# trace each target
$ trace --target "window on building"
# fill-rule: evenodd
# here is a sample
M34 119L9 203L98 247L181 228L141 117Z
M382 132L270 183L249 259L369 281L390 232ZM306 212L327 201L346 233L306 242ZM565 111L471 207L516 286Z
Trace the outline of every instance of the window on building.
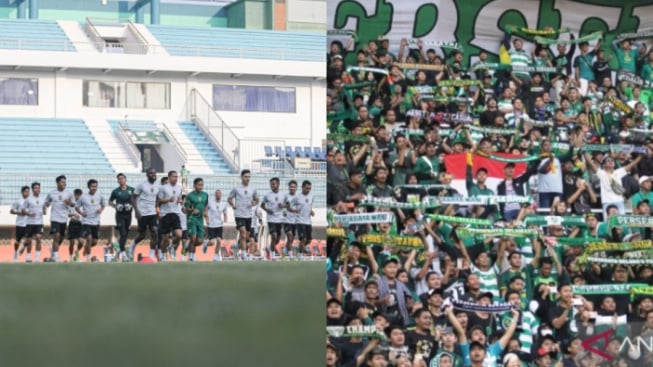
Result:
M296 113L296 92L295 88L268 87L248 86L237 86L213 85L213 109L217 111L265 112Z
M152 109L170 109L170 83L122 82L98 81L85 80L83 84L83 105L87 107L131 108L137 109L141 108Z
M38 79L6 78L8 79L0 79L0 105L38 105Z

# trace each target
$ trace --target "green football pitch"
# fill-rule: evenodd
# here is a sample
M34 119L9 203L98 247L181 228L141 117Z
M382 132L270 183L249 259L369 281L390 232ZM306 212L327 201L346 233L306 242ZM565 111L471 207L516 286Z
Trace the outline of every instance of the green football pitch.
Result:
M107 263L9 264L0 266L0 366L184 366L311 366L324 360L324 262L235 262L231 263L169 263L163 264Z

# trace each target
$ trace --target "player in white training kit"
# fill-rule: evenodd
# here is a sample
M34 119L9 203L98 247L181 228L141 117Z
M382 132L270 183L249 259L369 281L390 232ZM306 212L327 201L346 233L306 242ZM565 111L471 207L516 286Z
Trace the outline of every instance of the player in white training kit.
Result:
M14 256L13 260L14 262L18 261L19 253L23 254L21 253L24 251L24 247L20 247L21 243L25 236L26 232L26 224L27 220L26 211L24 208L25 201L30 194L30 190L29 186L23 186L21 189L21 198L13 202L11 206L10 213L17 216L16 219L15 235L14 252Z
M59 261L59 247L65 238L70 210L70 208L75 206L75 202L74 195L71 191L66 189L66 178L63 174L55 179L57 187L46 196L44 210L44 215L48 206L52 206L50 217L51 227L50 234L53 234L52 247L52 259L55 263Z
M283 208L286 196L285 194L279 191L280 182L278 178L276 177L270 179L270 185L271 191L269 192L263 197L261 207L266 212L268 229L270 236L269 248L266 248L266 252L273 251L280 240L284 218L283 214L284 212Z
M301 259L305 251L305 247L312 239L312 226L311 217L314 216L313 206L314 200L313 194L311 194L311 181L305 180L302 184L302 192L294 197L291 202L291 206L297 212L297 222L296 224L299 243L298 259Z
M228 198L228 203L233 208L235 217L236 227L239 237L239 257L244 260L247 253L246 249L252 224L252 208L259 204L259 198L255 188L249 186L251 175L250 170L243 170L241 173L241 184L235 187L231 192Z
M155 258L155 250L158 243L159 222L156 208L157 206L157 198L160 186L156 181L156 170L150 167L147 171L147 180L139 184L136 188L132 196L132 203L138 223L138 235L132 242L130 247L128 256L132 259L134 258L134 252L137 244L141 242L145 237L148 226L150 231L150 257Z
M183 187L178 182L178 173L175 171L169 171L168 176L168 182L160 188L158 195L158 200L160 208L161 224L160 226L163 237L159 250L160 250L158 261L162 262L166 261L166 255L170 241L170 233L173 234L172 238L173 247L177 248L182 238L182 230L179 213L182 211L180 206Z
M291 201L295 197L297 188L297 183L295 180L291 180L288 184L289 191L285 196L284 209L283 213L284 219L284 231L286 234L286 245L285 249L283 249L289 258L293 258L293 243L295 238L296 230L296 223L297 215L294 210L290 205ZM283 256L283 253L279 255Z
M88 192L82 195L75 205L77 212L81 215L82 229L82 235L85 239L84 248L84 253L87 262L91 261L91 248L97 244L99 238L99 234L101 214L103 212L106 205L105 200L101 194L97 191L98 183L95 179L91 179L87 182Z
M27 214L26 226L25 243L27 253L26 258L26 262L31 263L31 255L32 239L35 239L36 243L36 250L34 259L37 263L40 258L42 236L43 232L43 217L45 210L44 206L45 202L44 198L40 196L41 187L39 182L35 182L31 184L32 194L24 201L24 208Z
M203 245L203 253L207 253L207 247L215 245L214 257L214 261L222 261L221 248L223 237L223 228L228 219L227 211L228 205L226 201L222 200L222 194L221 190L216 190L214 200L208 200L206 219L208 230L208 240L205 241Z

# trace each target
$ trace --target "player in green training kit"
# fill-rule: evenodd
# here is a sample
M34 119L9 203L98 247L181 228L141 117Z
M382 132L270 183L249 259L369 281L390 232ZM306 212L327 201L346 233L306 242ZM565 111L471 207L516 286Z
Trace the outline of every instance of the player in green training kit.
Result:
M190 238L188 252L189 250L188 258L191 262L195 261L195 247L202 245L202 241L204 237L204 216L207 215L208 194L203 191L202 192L204 183L202 178L196 178L193 183L194 191L190 192L186 197L186 201L184 205L184 211L187 216L187 231Z
M126 253L126 245L128 234L132 219L132 204L131 199L132 195L135 190L133 187L127 185L126 180L126 176L122 173L117 174L117 180L119 187L115 188L112 192L109 199L109 205L115 208L115 214L116 228L119 233L119 243L120 253L118 254L118 258L124 261L128 257Z

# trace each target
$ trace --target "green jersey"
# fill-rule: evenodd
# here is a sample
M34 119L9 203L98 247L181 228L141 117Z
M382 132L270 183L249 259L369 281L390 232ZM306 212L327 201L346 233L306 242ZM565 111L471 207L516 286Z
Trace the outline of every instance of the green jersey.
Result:
M203 223L203 218L204 211L208 203L208 194L205 192L200 192L192 191L187 195L186 199L185 206L188 210L187 215L187 221L197 223ZM198 210L198 213L194 214L193 212L194 208Z
M111 193L109 200L109 202L115 201L117 211L122 211L123 207L127 211L131 210L131 203L132 195L134 191L134 188L128 185L124 190L119 187L115 188ZM124 206L126 203L128 206L126 209Z

